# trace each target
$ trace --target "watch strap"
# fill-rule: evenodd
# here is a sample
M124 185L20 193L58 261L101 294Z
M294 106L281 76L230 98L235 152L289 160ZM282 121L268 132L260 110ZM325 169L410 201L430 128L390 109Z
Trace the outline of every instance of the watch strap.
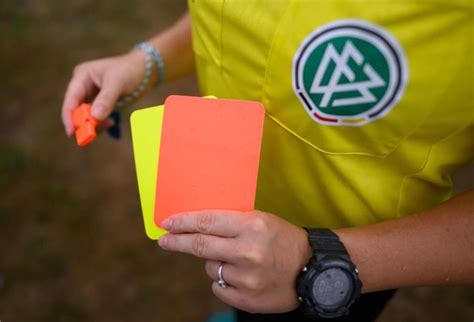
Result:
M323 257L330 255L335 255L343 257L346 259L350 259L349 255L346 248L335 233L329 229L325 228L304 228L308 234L308 239L311 246L313 250L313 254L316 260L319 260Z

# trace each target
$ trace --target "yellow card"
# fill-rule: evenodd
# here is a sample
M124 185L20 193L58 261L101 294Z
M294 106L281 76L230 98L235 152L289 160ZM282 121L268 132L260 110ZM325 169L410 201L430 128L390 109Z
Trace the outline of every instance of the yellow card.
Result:
M130 118L133 149L140 199L146 235L152 240L156 240L162 235L166 233L166 231L156 226L154 222L155 196L157 171L159 156L164 107L164 105L137 110L132 113Z

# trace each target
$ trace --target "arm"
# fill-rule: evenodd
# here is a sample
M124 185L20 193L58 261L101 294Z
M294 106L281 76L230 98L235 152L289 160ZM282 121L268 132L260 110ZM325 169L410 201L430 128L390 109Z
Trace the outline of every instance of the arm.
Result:
M71 113L78 105L93 97L92 110L92 115L100 121L104 121L112 111L116 102L121 96L129 94L138 86L144 77L146 54L140 50L134 50L123 55L95 60L83 63L76 66L65 95L62 110L62 119L67 136L72 136L74 131L72 126ZM166 80L172 80L193 72L194 68L194 59L191 42L191 28L189 14L185 15L173 25L148 41L161 52L165 66ZM149 85L145 92L151 89L153 85ZM156 80L156 69L152 78ZM101 124L104 128L112 124Z
M163 227L171 232L159 239L159 245L166 250L183 252L207 259L206 272L214 280L212 291L224 302L245 311L257 313L273 313L291 311L299 306L295 289L295 279L312 255L305 231L271 214L255 211L244 213L216 210L195 213L177 214L163 223ZM365 292L392 288L428 285L454 285L465 284L474 285L474 221L473 206L474 190L423 213L368 226L336 230L358 268ZM225 279L232 287L223 290L216 284L218 267L221 262L225 263Z
M195 65L194 54L192 48L191 25L189 14L187 13L172 26L148 41L151 45L158 49L161 53L166 67L166 80L173 80L187 75L193 72Z
M341 229L335 231L346 247L353 261L359 269L359 275L363 283L363 292L369 292L393 288L435 285L474 285L474 191L470 191L452 199L435 208L427 210L421 213L403 218L363 227Z

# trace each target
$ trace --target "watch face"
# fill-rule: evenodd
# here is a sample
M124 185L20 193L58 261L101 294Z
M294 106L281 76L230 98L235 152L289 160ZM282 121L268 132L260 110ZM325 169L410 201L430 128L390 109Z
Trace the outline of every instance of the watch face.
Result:
M317 303L322 306L333 307L338 307L345 304L350 295L352 288L351 278L343 269L337 268L330 268L325 270L318 275L313 285L313 296Z

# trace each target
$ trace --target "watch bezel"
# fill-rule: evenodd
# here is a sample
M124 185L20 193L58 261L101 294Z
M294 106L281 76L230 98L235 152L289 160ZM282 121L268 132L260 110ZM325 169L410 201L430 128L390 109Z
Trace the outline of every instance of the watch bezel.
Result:
M306 270L301 273L298 278L297 291L303 304L303 310L305 314L314 315L316 314L322 317L330 318L342 316L348 313L349 308L360 294L362 284L359 279L357 270L354 264L341 256L335 255L325 255L324 257L317 259L313 258L310 263L306 266ZM352 286L351 293L344 304L335 306L327 306L317 302L314 297L313 293L313 289L316 278L330 268L338 268L344 271L352 281Z

